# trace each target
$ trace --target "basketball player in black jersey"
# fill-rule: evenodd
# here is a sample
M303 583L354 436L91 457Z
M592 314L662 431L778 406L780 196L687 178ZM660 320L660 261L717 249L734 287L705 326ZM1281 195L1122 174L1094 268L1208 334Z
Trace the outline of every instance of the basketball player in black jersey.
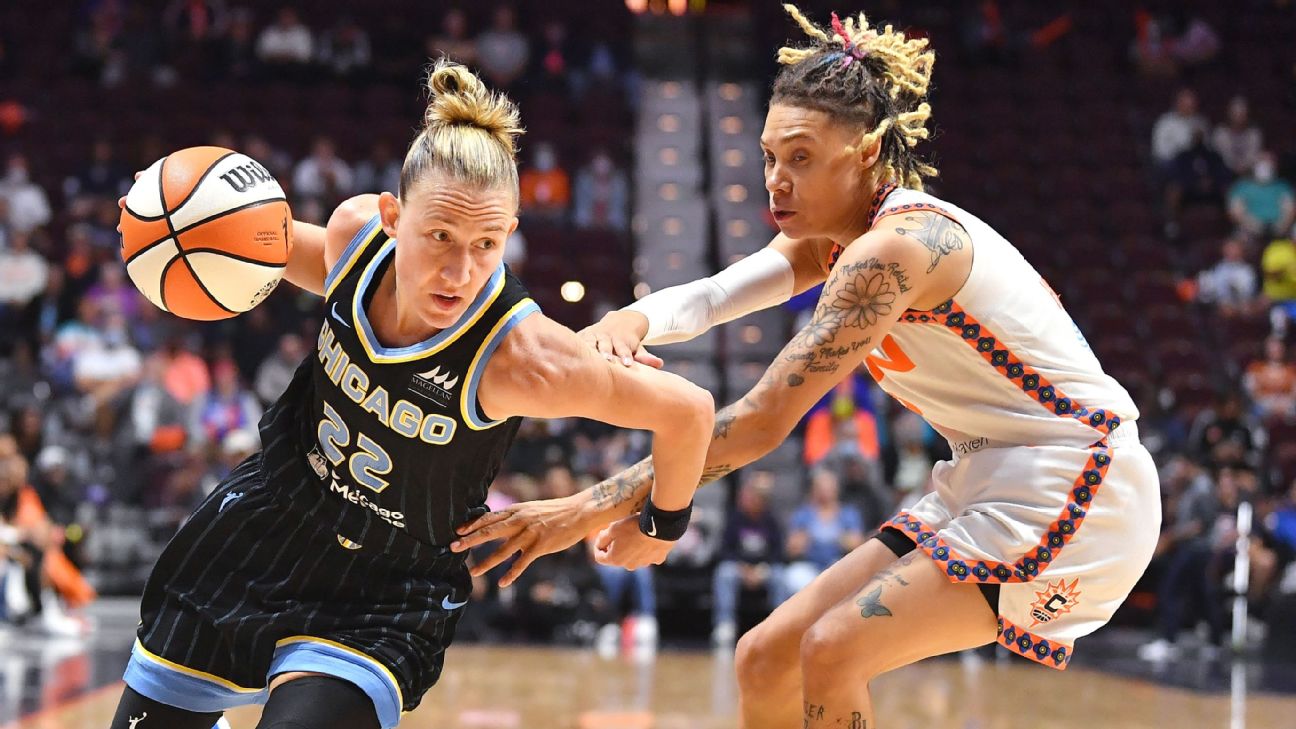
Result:
M522 417L580 416L652 431L659 470L649 519L638 539L620 539L600 557L661 561L684 529L714 420L711 395L680 378L645 367L617 367L583 344L574 333L538 314L525 289L502 264L503 243L517 225L518 185L513 141L520 132L516 108L504 97L492 94L464 67L440 61L430 75L431 100L422 130L404 160L399 198L389 193L356 197L335 210L325 229L297 223L286 279L324 297L324 317L315 352L304 360L286 391L260 422L263 450L239 466L220 484L167 546L148 581L141 607L142 618L112 729L209 729L232 705L266 703L258 729L373 729L394 727L436 681L471 584L463 555L448 550L455 526L485 512L484 499Z

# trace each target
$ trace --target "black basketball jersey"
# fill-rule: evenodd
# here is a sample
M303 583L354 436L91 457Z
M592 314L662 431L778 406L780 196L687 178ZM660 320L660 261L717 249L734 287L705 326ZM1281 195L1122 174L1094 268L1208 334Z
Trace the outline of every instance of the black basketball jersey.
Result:
M489 358L512 328L538 308L522 284L501 264L457 323L423 342L402 348L387 348L378 343L366 312L372 293L395 258L396 240L386 236L376 216L356 235L326 278L325 315L314 354L302 363L289 387L262 419L265 470L272 486L283 483L282 494L333 522L343 547L422 551L419 544L443 547L454 539L454 528L484 509L486 494L516 433L520 420L489 421L477 402L477 391Z

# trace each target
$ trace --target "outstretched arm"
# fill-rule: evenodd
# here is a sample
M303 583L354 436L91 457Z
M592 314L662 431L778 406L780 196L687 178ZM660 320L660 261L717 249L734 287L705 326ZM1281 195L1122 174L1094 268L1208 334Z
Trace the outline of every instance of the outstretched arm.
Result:
M803 414L843 377L861 363L909 305L953 294L962 283L970 262L970 245L958 266L930 267L933 252L929 245L898 229L869 232L848 248L830 277L812 319L782 350L760 381L746 396L717 413L703 472L703 482L713 481L769 452L786 438ZM653 462L646 460L584 492L567 499L516 505L505 511L487 515L459 530L462 538L451 547L459 551L503 537L506 543L474 568L479 575L521 550L527 563L536 556L565 548L592 530L616 522L613 531L626 531L625 518L637 511L653 481ZM509 583L522 571L516 564L502 582Z
M620 358L625 365L633 358L645 364L660 366L662 361L642 350L641 345L667 344L689 340L720 324L737 319L752 312L777 305L823 281L826 274L826 255L832 243L821 240L793 240L779 233L767 247L734 263L712 276L656 291L622 309L610 312L598 323L582 330L581 337L609 358Z

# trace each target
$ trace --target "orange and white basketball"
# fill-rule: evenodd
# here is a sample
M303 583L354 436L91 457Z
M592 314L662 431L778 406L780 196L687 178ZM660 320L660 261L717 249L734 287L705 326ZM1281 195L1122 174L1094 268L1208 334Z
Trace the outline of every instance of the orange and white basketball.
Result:
M182 318L201 320L222 320L255 307L274 289L282 277L290 251L292 216L282 188L263 166L247 156L225 148L208 146L183 149L159 160L144 171L128 193L121 217L122 257L133 283L153 304Z

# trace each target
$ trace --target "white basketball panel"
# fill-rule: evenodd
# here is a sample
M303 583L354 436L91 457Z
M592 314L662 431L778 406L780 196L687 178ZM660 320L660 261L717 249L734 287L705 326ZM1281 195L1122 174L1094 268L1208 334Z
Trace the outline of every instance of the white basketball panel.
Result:
M138 289L155 305L167 312L161 293L163 273L168 263L179 254L179 249L174 239L169 238L136 255L127 265L128 274Z
M170 215L174 229L179 230L220 214L259 202L272 199L281 199L285 197L282 188L263 166L241 153L233 153L218 161L202 180L186 201L167 201L172 205L180 205Z
M277 285L283 274L283 268L244 261L213 252L196 252L187 255L187 259L198 279L217 302L232 311L243 312L252 308L262 301Z

